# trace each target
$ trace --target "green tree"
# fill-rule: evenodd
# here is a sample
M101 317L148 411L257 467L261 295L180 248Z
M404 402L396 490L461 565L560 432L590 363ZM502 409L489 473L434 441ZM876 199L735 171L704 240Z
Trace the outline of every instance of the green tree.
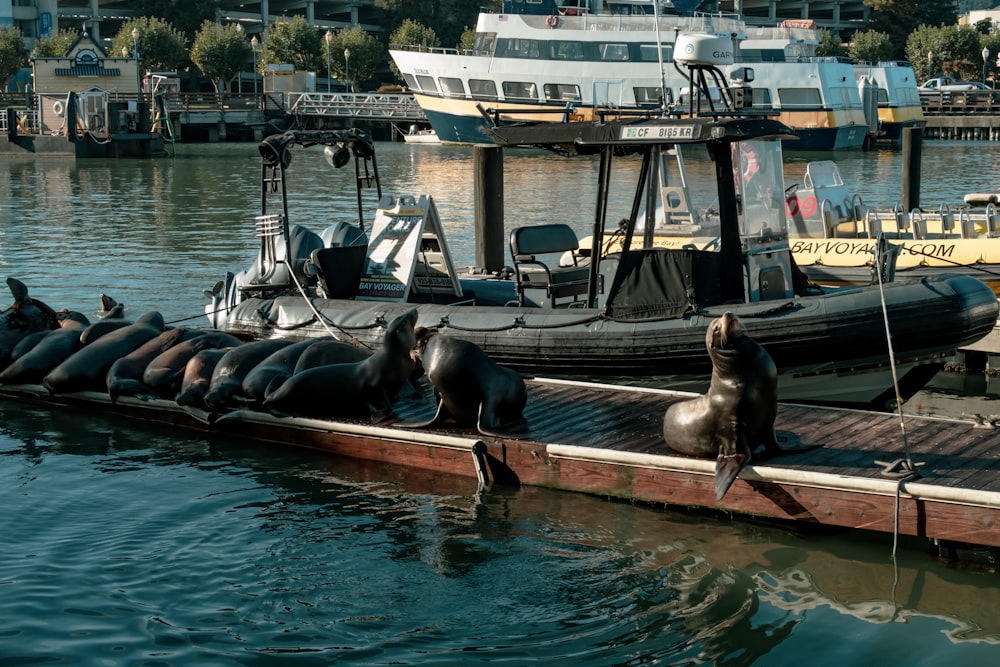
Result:
M56 33L51 33L47 36L39 39L34 48L34 52L37 57L63 57L79 36L77 30L70 28L62 28Z
M475 45L476 29L475 27L467 27L462 34L458 47L461 51L471 51Z
M389 39L390 48L398 46L435 48L440 46L440 42L434 30L407 17L397 29L390 34ZM390 57L390 68L398 79L402 79L401 73Z
M470 2L466 0L375 0L375 6L387 14L383 25L401 25L405 19L411 19L433 27L443 45L458 45L466 26L475 25L481 6L499 11L502 0L488 0L484 2Z
M360 26L356 25L330 34L329 45L331 56L331 75L346 81L348 74L348 64L345 51L350 51L349 65L350 89L355 90L360 87L356 84L369 81L374 77L377 66L384 54L384 50L380 42L369 34Z
M919 79L933 77L942 74L964 78L978 79L982 64L980 34L972 27L952 25L940 27L921 25L909 36L905 49L906 56L913 64Z
M134 16L157 17L172 25L185 35L194 35L206 20L215 21L221 5L220 0L199 0L195 3L191 0L129 0L129 9L134 10Z
M291 64L298 70L316 70L320 61L321 53L325 55L321 39L317 31L300 16L296 16L291 20L277 21L269 27L264 36L260 58L261 66L265 67L269 64Z
M855 62L878 62L890 59L894 51L889 35L878 31L869 30L855 33L848 50L848 54Z
M957 22L957 4L955 0L864 0L864 4L872 9L869 25L870 29L888 34L894 47L893 58L901 58L905 56L909 36L921 25L934 26L951 25Z
M252 49L243 32L236 24L222 25L209 21L205 21L196 35L190 53L191 59L204 75L217 82L218 93L222 94L226 89L226 84L242 71L245 64L252 56Z
M133 28L138 31L137 45L143 69L150 71L175 71L179 64L187 59L187 37L162 19L146 17L142 17L125 22L112 41L111 55L125 53L134 56Z
M26 63L26 52L20 30L15 27L0 27L0 85L0 90L6 90L10 79Z
M842 57L847 55L847 51L843 45L840 36L832 34L828 29L819 29L820 42L816 52L818 56L829 56Z

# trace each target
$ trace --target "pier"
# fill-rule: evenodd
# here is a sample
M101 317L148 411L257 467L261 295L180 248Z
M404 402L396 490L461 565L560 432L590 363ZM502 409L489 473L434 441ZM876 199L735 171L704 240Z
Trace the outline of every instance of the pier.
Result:
M188 138L212 141L224 141L231 138L259 141L267 131L277 131L293 119L300 127L323 129L361 123L387 131L386 137L392 138L392 126L426 122L426 117L413 95L403 93L284 92L253 95L248 94L182 93L169 95L165 102L172 130L179 141ZM921 99L926 122L924 137L928 139L1000 140L1000 91L971 91L962 93L921 94ZM28 130L35 125L32 120L37 111L29 107L23 95L0 95L0 110L15 109L19 124ZM0 113L0 133L8 133L8 113ZM129 95L117 95L115 99L128 100Z
M854 529L926 538L943 550L959 545L1000 548L1000 443L995 416L974 416L967 420L930 418L780 403L775 429L780 443L817 448L748 464L720 503L715 501L714 461L674 455L664 444L661 424L666 407L693 395L661 390L539 379L529 380L525 423L505 435L486 436L469 427L405 428L401 424L429 419L436 407L428 387L418 399L402 399L394 406L395 416L379 425L358 421L284 418L242 409L214 422L207 413L181 408L171 401L122 398L113 406L106 394L86 393L51 396L39 386L0 387L0 399L26 401L60 409L80 409L112 419L125 417L201 431L224 433L266 443L311 448L350 458L388 462L418 469L478 478L484 490L496 485L539 486L631 501L693 508L786 521L807 526ZM907 450L914 466L907 470Z

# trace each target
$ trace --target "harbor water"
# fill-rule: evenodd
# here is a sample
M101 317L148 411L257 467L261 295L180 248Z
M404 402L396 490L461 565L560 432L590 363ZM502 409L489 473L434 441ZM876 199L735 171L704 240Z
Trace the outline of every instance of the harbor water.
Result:
M335 458L320 453L175 430L94 413L62 412L0 401L0 541L0 665L53 664L108 665L696 665L992 664L1000 658L1000 581L995 571L933 559L921 540L904 540L894 561L891 537L856 531L819 531L622 503L552 490L499 488L479 493L473 480ZM157 309L171 322L204 325L202 290L248 265L257 250L252 227L260 205L260 164L254 144L179 145L172 160L0 159L0 277L16 276L40 301L96 315L101 292L123 302L132 317ZM472 148L384 142L376 147L385 194L433 195L456 266L474 262ZM592 223L597 161L512 150L505 157L505 216L508 226L559 220L586 235ZM921 202L928 207L960 202L964 193L996 190L1000 145L974 142L925 142ZM291 220L316 228L354 217L353 169L332 171L311 148L295 152L288 174ZM906 408L947 416L999 413L991 378L942 374ZM890 206L898 202L902 159L897 150L835 155L845 180L869 203ZM831 155L787 155L786 183L800 182L806 161ZM694 182L712 172L707 157L688 156ZM623 182L609 216L624 217L631 192Z

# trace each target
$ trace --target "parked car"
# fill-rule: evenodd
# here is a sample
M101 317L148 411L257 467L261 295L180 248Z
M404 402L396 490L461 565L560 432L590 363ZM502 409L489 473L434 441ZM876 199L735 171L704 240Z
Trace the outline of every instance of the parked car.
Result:
M982 90L993 90L979 82L968 82L958 81L949 77L939 77L927 80L918 87L919 93L960 92Z

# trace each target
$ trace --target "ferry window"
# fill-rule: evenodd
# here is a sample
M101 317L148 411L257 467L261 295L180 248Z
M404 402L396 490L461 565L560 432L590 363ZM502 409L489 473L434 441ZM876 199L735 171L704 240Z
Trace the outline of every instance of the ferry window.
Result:
M585 55L582 42L566 41L550 41L551 57L558 60L583 60Z
M657 51L656 44L640 44L638 47L638 60L645 62L659 62L657 55ZM662 58L663 62L672 62L673 58L673 43L663 43L661 46Z
M498 40L496 50L495 57L518 58L539 58L539 42L535 40L523 39L505 38Z
M752 88L752 107L771 108L772 104L770 90L766 88Z
M877 90L877 102L878 106L888 106L888 94L886 89L879 87Z
M494 101L498 99L496 84L491 80L486 80L470 79L468 83L470 92L473 98Z
M601 60L610 61L627 61L629 57L627 44L615 43L606 43L599 45Z
M579 86L574 84L544 84L543 88L546 100L553 101L577 101L581 100Z
M661 88L657 87L633 87L633 92L637 106L638 105L647 107L660 105ZM672 91L668 88L668 98L666 101L668 104L672 102Z
M784 107L817 107L821 106L821 98L819 89L815 88L780 88L777 90L779 103Z
M473 51L479 54L492 54L496 45L497 34L492 32L490 33L477 33L474 40Z
M416 79L417 79L419 90L424 92L437 93L438 90L433 77L422 75L417 75Z
M414 77L410 74L406 73L403 73L403 77L407 87L411 90L419 90L419 88Z
M461 80L457 78L445 77L439 77L438 82L442 94L446 97L465 97L465 89Z
M504 96L508 99L524 99L537 100L537 92L535 83L523 82L510 82L504 81L502 85Z

